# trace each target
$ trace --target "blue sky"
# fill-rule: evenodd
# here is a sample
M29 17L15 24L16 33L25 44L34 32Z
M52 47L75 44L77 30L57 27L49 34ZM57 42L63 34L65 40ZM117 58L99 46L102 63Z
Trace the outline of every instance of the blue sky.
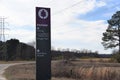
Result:
M78 19L89 20L89 21L96 21L96 20L109 20L110 18L116 11L119 10L119 5L120 5L120 2L118 2L118 0L112 0L112 1L105 1L106 2L106 5L100 7L95 8L93 11L91 11L85 14L87 14L79 15L77 16ZM113 3L115 3L113 4ZM100 0L99 0L100 1ZM114 1L114 2L113 1ZM110 6L111 5L111 6Z
M7 18L6 21L9 22L9 25L4 25L11 30L9 30L4 31L10 36L6 36L6 39L15 38L19 39L22 42L28 43L29 42L35 41L35 7L47 7L51 8L51 35L52 43L51 43L54 48L59 49L67 48L80 50L82 49L86 49L94 51L98 51L100 53L111 53L111 50L104 50L104 48L101 43L102 42L101 37L102 39L102 33L105 32L106 29L108 25L107 22L115 12L120 10L120 4L119 0L0 0L0 17L5 17Z

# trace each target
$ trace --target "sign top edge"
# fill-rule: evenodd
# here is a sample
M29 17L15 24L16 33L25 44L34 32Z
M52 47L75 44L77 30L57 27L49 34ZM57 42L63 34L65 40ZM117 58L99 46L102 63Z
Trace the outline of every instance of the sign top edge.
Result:
M52 9L51 8L47 7L35 7L38 8L48 9Z

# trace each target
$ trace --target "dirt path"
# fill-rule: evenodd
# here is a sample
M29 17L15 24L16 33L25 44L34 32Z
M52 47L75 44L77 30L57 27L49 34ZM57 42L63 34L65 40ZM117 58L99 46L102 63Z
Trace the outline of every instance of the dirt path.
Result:
M25 64L34 63L36 62L24 62L20 63L16 63L4 64L0 64L0 80L7 80L3 75L5 69L9 67L10 66L14 65Z
M3 75L5 69L14 64L0 64L0 80L6 80Z

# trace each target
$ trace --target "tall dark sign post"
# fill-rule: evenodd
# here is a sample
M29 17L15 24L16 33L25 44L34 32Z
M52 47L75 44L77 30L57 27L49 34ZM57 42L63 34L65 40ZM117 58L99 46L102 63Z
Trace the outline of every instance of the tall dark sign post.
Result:
M50 28L51 27L50 20L50 8L46 8L36 7L36 80L51 80L51 43Z

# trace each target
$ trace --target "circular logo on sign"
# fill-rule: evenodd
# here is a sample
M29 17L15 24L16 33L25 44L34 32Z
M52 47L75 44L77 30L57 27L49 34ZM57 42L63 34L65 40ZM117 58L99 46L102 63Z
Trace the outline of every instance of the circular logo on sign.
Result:
M48 11L45 9L40 9L38 13L38 16L42 19L47 19L48 17Z

